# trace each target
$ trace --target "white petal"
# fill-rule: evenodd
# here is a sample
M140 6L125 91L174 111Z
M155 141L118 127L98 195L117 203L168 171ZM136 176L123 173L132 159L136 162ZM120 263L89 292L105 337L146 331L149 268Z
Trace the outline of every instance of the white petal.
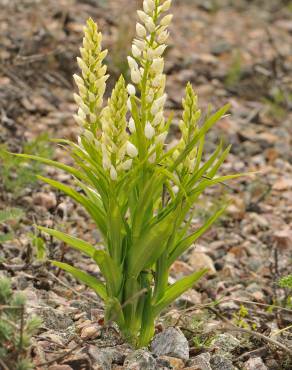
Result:
M117 173L116 169L112 166L111 165L110 172L110 176L113 181L116 181L117 179Z
M145 28L142 24L138 23L136 25L136 30L137 36L142 38L146 37L147 33L146 29Z
M173 16L172 14L169 14L167 15L161 19L160 24L162 26L167 26L171 23Z
M136 94L136 90L134 86L135 85L129 84L128 83L127 88L128 94L131 96Z
M147 139L151 140L155 134L155 130L149 122L147 122L145 126L145 128L144 132Z
M135 145L128 141L127 143L127 147L126 150L128 155L132 158L136 157L138 155L138 151Z
M130 132L133 133L136 131L135 122L133 118L131 117L129 121L129 124L128 124Z

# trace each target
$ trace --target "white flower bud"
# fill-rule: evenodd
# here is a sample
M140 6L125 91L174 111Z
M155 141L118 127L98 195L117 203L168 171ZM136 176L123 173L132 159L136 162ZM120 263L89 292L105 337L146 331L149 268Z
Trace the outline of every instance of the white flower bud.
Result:
M82 59L79 57L77 57L77 62L80 69L81 69L82 73L87 74L89 71L89 69L83 60L84 59Z
M152 125L155 127L160 124L164 117L163 116L163 112L162 111L158 112L155 116L153 122L152 120Z
M88 130L85 130L83 134L84 134L84 136L87 140L89 142L93 142L94 140L94 136L92 132Z
M140 83L141 79L141 75L139 71L137 70L132 70L131 73L131 78L133 82L133 83L137 84Z
M81 126L82 126L86 123L85 122L79 115L75 114L74 113L73 117L77 124Z
M142 38L146 37L147 33L146 29L145 28L142 24L138 23L136 25L136 30L137 36Z
M155 28L155 24L152 18L148 17L150 18L146 21L145 25L147 29L150 33L154 32L156 27Z
M127 57L127 58L130 69L138 70L136 69L138 69L138 65L134 58L133 58L130 56Z
M160 144L164 144L165 138L166 140L167 132L168 131L166 131L162 133L156 137L156 142Z
M140 48L141 53L143 50L144 52L145 46L146 45L144 40L134 39L133 43L139 50Z
M80 86L78 85L84 85L84 81L83 80L79 75L75 74L73 76L75 82L78 87Z
M151 70L155 73L157 74L161 74L163 72L164 66L164 62L163 58L157 58L155 59L154 59L151 66Z
M83 120L87 119L86 118L86 113L81 109L83 108L79 108L78 111L78 116Z
M152 82L152 86L157 88L163 86L164 84L165 77L162 75L157 75Z
M78 94L74 93L73 96L74 99L77 105L80 106L85 103L82 102L84 101L83 100Z
M117 179L117 172L115 168L113 167L115 166L111 166L110 171L110 176L113 181L116 181Z
M132 159L128 159L119 166L119 169L121 169L126 171L130 169L132 165L133 160Z
M167 95L165 94L159 98L155 101L154 102L151 108L151 112L154 116L155 115L161 110L164 105L166 101Z
M138 151L135 145L128 141L127 144L126 151L128 155L132 158L136 157L138 155Z
M155 134L155 130L150 123L151 122L147 122L145 126L145 128L144 132L147 139L151 140Z
M158 43L162 44L168 39L169 35L170 34L166 31L165 31L160 34L159 35L157 39Z
M166 0L161 6L161 11L166 12L164 11L168 11L171 5L172 1L173 0Z
M172 14L169 14L165 16L161 19L160 24L162 26L169 26L170 22L171 23L173 16Z
M129 129L131 133L134 133L136 130L135 122L133 118L131 117L128 124Z
M137 13L140 20L145 24L147 20L149 17L144 11L138 10Z
M150 159L148 159L150 163L154 163L156 159L156 152L155 152L148 158Z
M155 8L155 2L152 0L144 0L143 3L143 8L146 13L148 13L153 12L153 11Z
M132 106L130 98L127 100L127 107L130 112L132 110Z
M127 88L128 94L131 96L136 94L136 90L134 86L135 85L129 84L128 83Z
M135 58L136 58L140 57L142 52L137 46L133 44L132 47L132 53Z
M161 45L155 49L154 50L154 56L156 57L160 57L163 53L165 50L167 46L164 44Z

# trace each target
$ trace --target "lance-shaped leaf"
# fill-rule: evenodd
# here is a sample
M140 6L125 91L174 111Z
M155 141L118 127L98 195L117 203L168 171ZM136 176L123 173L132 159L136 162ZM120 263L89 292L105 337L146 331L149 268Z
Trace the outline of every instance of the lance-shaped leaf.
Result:
M121 274L121 268L106 252L101 250L97 250L89 243L83 240L53 229L42 227L37 227L42 231L47 233L68 244L68 245L92 258L96 262L100 269L106 281L110 294L114 295L118 294L120 287L122 279Z
M201 227L195 232L185 238L178 243L174 248L172 252L169 257L168 264L170 266L174 263L176 259L184 253L193 243L211 227L214 222L222 215L226 208L226 206L217 211L217 212L206 221L202 227Z
M155 305L154 303L153 310L154 316L156 316L165 308L186 291L192 287L208 270L209 269L203 269L201 270L196 272L186 277L185 277L168 287L165 293L163 298L159 300Z
M74 277L78 280L86 285L90 288L94 290L104 301L107 300L108 296L107 295L106 288L103 283L94 277L88 274L83 271L72 266L68 264L56 261L51 261L52 264L68 272Z
M147 268L153 264L161 255L166 247L166 243L173 230L172 227L174 220L175 220L176 212L172 212L166 217L152 226L152 227L145 230L137 241L137 245L134 245L130 251L129 260L129 276L137 276L143 269Z

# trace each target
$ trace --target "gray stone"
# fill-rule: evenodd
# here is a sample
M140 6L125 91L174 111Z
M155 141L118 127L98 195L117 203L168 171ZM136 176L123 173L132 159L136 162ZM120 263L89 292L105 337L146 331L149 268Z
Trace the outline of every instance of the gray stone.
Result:
M188 362L188 366L196 370L212 370L210 363L210 357L211 357L209 353L203 353L193 358L189 361Z
M240 345L240 341L236 338L230 334L226 333L227 334L220 334L215 337L211 343L211 344L210 348L213 349L216 354L224 356L227 358L231 358L232 356L231 352Z
M216 355L212 357L210 361L211 367L212 370L235 370L235 369L231 361L225 357L218 355Z
M244 366L244 370L267 370L267 368L263 361L260 357L253 357L255 358L250 358L249 360L245 362Z
M50 329L61 330L68 329L69 326L73 325L73 321L69 315L65 314L65 312L64 311L60 311L52 308L42 308L37 310L37 314L43 319L44 325L46 327Z
M182 359L182 360L187 361L189 358L189 347L188 342L181 330L173 327L169 327L164 331L156 335L153 340L151 344L151 350L155 355L160 356L170 356Z
M140 349L138 350L133 352L129 355L126 358L124 364L124 369L127 370L155 370L157 369L157 365L156 361L152 355L151 354L151 353L144 349Z
M111 370L111 367L113 358L113 354L111 350L111 349L104 348L106 349L101 349L91 345L88 350L88 353L92 360L94 365L96 366L96 365L105 370Z

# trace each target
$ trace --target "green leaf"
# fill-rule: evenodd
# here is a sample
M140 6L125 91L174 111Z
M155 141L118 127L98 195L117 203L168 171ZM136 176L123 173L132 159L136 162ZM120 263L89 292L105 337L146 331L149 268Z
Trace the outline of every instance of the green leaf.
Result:
M60 231L53 229L40 226L37 226L39 230L40 230L62 241L66 243L75 249L76 249L82 252L92 258L93 258L96 251L96 249L89 243L83 240L69 235Z
M196 272L186 277L185 277L168 287L165 293L163 298L156 303L153 307L153 312L156 317L164 308L165 308L186 291L192 287L208 270L209 269L203 269L201 270Z
M173 223L175 220L175 212L172 212L166 217L152 226L152 227L145 230L140 236L136 243L130 251L129 260L129 276L137 276L143 269L147 268L153 264L158 259L165 249L167 241L173 230L172 229Z
M56 230L38 226L39 230L47 233L66 243L75 249L80 251L90 257L96 262L100 269L105 279L109 289L109 293L112 295L118 295L122 281L122 277L121 268L106 252L101 250L97 250L89 243L81 239L77 238Z
M106 290L104 284L94 277L86 273L85 272L70 265L69 264L56 261L49 261L54 265L62 269L67 272L68 272L75 278L86 285L90 288L94 290L104 301L108 298Z
M40 261L45 261L46 259L46 244L43 238L33 234L31 234L32 240L32 244L36 249L36 258Z
M18 153L9 153L12 155L25 159L29 159L34 160L53 167L63 170L68 173L69 173L74 176L81 179L85 179L85 176L78 170L71 166L69 166L59 162L45 158L39 156L26 154Z
M176 259L184 253L196 240L206 232L219 217L223 214L226 209L227 206L224 206L224 207L220 209L205 222L205 224L196 231L179 242L174 248L172 252L169 257L168 264L170 266L174 263Z

